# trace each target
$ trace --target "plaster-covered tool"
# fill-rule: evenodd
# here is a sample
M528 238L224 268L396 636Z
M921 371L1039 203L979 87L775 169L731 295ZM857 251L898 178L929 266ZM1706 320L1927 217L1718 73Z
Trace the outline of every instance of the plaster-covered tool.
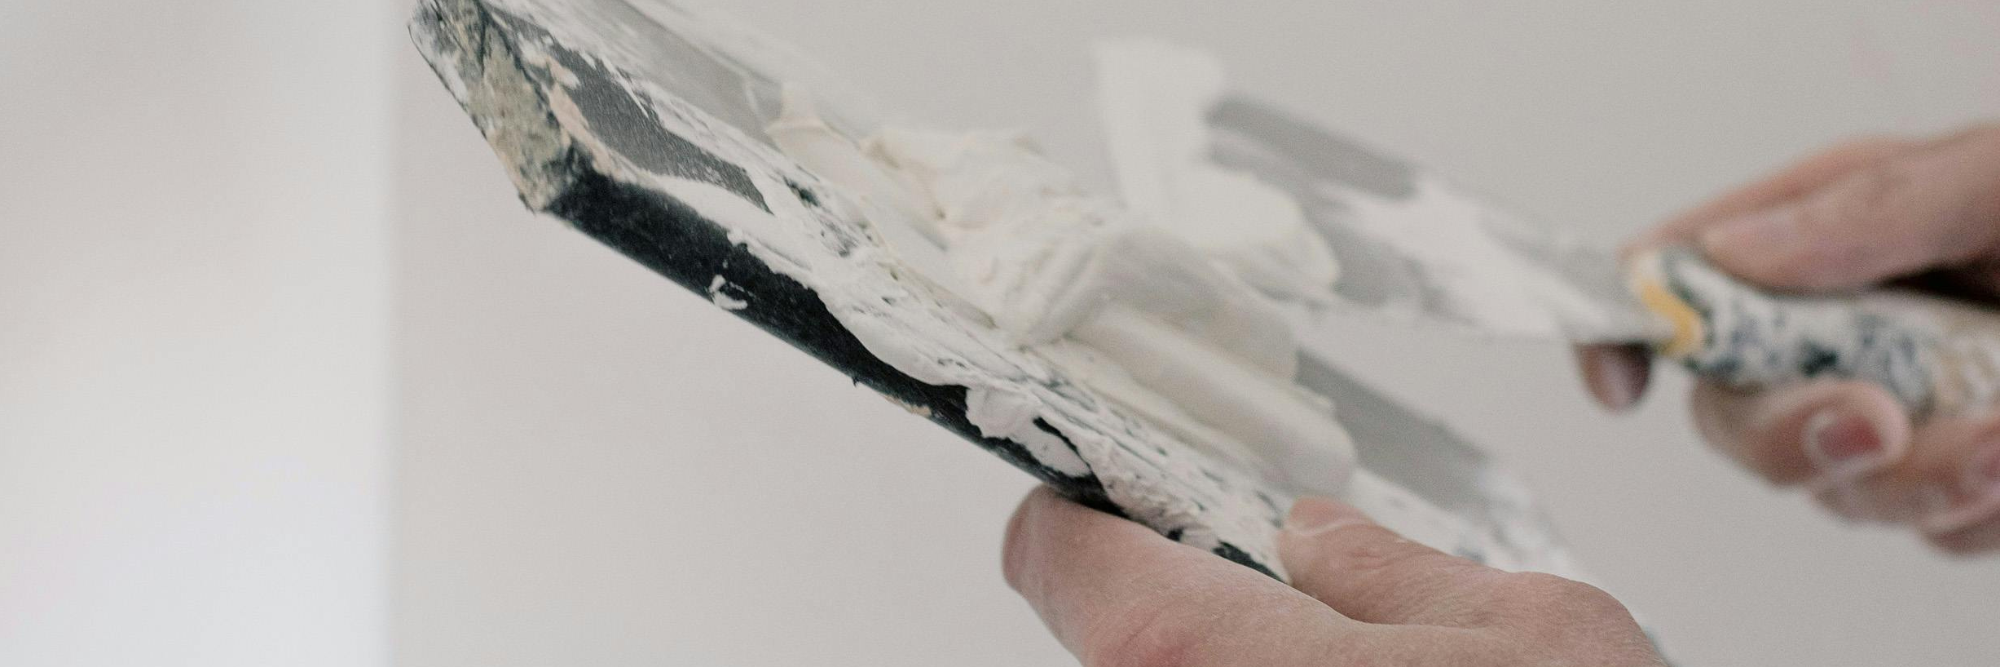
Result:
M1187 192L1186 159L1162 159L1177 150L1206 167L1240 172L1284 194L1334 251L1343 274L1328 296L1343 305L1414 321L1441 323L1489 335L1534 337L1592 343L1640 343L1698 373L1738 385L1766 385L1823 377L1862 379L1885 386L1916 415L1987 405L2000 387L2000 316L1952 302L1900 292L1814 297L1773 293L1744 283L1713 267L1695 249L1677 247L1648 252L1621 263L1616 253L1532 224L1428 171L1220 85L1211 59L1197 52L1145 41L1123 41L1100 47L1107 132L1127 199L1142 211L1173 216L1178 194ZM1239 210L1268 210L1253 197L1243 197Z
M1305 257L1289 274L1255 275L1181 237L1156 234L1113 201L1080 191L1051 164L1015 140L977 133L956 141L888 131L868 102L804 59L726 20L674 3L637 0L423 0L411 27L419 48L495 150L529 208L554 215L691 290L1087 504L1132 518L1169 537L1283 578L1274 535L1293 496L1333 492L1413 539L1503 568L1578 576L1564 550L1521 489L1460 437L1335 370L1311 347L1285 354L1301 335L1284 308L1286 280L1329 278L1331 266ZM1237 455L1245 449L1291 457L1285 461Z

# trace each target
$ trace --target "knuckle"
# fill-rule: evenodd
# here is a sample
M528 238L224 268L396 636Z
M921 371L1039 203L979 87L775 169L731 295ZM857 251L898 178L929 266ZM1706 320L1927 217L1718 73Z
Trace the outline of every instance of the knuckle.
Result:
M1339 541L1330 549L1324 569L1354 581L1373 581L1391 587L1410 580L1422 580L1436 577L1439 573L1455 571L1465 567L1477 567L1472 562L1421 546L1385 528L1372 525L1358 525L1340 529Z
M1340 571L1363 573L1379 572L1393 566L1405 557L1403 550L1398 548L1402 543L1402 538L1383 528L1372 526L1351 526L1340 530L1341 534L1335 537L1341 541L1332 552L1338 561L1337 566Z
M1507 589L1512 593L1525 597L1541 600L1560 598L1570 593L1578 582L1550 574L1534 572L1523 572L1510 575L1507 584Z
M1565 599L1570 600L1572 610L1592 618L1619 619L1625 618L1630 614L1625 606L1608 592L1595 586L1578 582L1573 584L1573 588L1565 594Z
M1911 206L1912 175L1908 166L1899 160L1879 160L1857 168L1829 186L1799 201L1789 213L1794 229L1813 237L1809 244L1787 244L1766 258L1761 280L1771 280L1799 290L1823 290L1840 287L1857 266L1865 266L1881 249L1867 241L1868 233L1904 223Z
M1510 591L1521 599L1542 608L1563 614L1591 617L1623 617L1626 613L1625 607L1607 592L1593 585L1552 575L1539 573L1518 573L1509 585Z
M1567 664L1639 664L1655 655L1648 640L1624 606L1608 593L1594 586L1545 574L1522 573L1514 576L1517 598L1509 601L1514 621L1508 627L1508 634L1524 644L1552 654L1571 658L1588 655L1598 659Z
M1810 230L1826 230L1868 225L1891 224L1888 213L1899 194L1907 190L1911 180L1908 170L1896 161L1888 160L1869 164L1850 173L1835 186L1806 202L1800 209L1801 225ZM1846 247L1846 244L1818 244L1824 247Z
M1843 179L1843 186L1833 191L1836 196L1829 198L1828 203L1835 205L1824 213L1835 216L1836 221L1852 219L1856 217L1866 218L1868 214L1881 210L1884 204L1909 182L1909 174L1895 161L1879 161L1860 168Z
M1312 538L1317 545L1315 560L1309 570L1346 573L1375 571L1391 564L1399 558L1400 536L1377 525L1362 523L1351 523L1330 528Z

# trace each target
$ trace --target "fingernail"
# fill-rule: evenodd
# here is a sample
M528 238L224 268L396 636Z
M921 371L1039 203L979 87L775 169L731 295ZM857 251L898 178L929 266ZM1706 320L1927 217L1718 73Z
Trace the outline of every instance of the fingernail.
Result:
M1345 526L1370 523L1368 519L1356 509L1324 498L1304 497L1295 502L1285 518L1284 530L1299 535L1311 535L1323 533Z
M1968 459L1963 469L1956 498L1947 509L1933 513L1922 521L1923 531L1934 534L1950 533L1970 526L2000 512L2000 442L1993 442L1984 446Z
M1699 244L1713 256L1718 252L1762 254L1793 244L1797 235L1796 216L1790 215L1783 207L1776 209L1744 216L1732 221L1718 224L1699 235Z
M1804 426L1803 438L1807 457L1820 473L1823 480L1849 480L1876 469L1887 463L1888 457L1882 438L1872 422L1860 415L1843 413L1835 409L1824 409L1809 417Z

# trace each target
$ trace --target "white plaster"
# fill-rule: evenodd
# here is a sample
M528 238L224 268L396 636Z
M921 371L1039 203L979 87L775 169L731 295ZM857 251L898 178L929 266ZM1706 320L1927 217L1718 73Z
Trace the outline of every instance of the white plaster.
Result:
M723 293L722 289L727 286L727 281L723 276L717 275L711 282L707 289L712 302L718 307L730 311L742 310L748 307L748 302L742 299L733 297Z
M1206 53L1145 39L1103 41L1094 49L1098 76L1098 107L1124 203L1255 287L1277 296L1323 303L1339 272L1332 252L1323 239L1306 225L1303 212L1293 198L1245 173L1219 166L1209 159L1210 139L1205 113L1225 91L1224 68Z

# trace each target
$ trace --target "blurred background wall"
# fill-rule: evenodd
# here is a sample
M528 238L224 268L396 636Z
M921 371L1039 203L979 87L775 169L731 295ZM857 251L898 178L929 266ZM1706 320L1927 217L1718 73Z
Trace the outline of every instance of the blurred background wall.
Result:
M376 665L387 658L389 311L390 64L404 44L391 25L402 10L384 2L278 2L255 0L140 3L4 2L0 10L0 665Z
M999 531L1026 478L554 222L524 214L488 149L396 31L409 2L187 2L140 8L0 1L0 149L0 359L0 664L781 665L1070 664L998 577ZM1847 134L1942 131L2000 110L2000 6L1962 2L1341 2L743 0L717 3L826 62L910 117L953 127L1018 126L1104 184L1085 48L1095 34L1155 34L1217 51L1241 87L1430 164L1529 213L1608 244L1689 203ZM1674 373L1637 416L1608 418L1590 409L1557 346L1487 344L1356 321L1344 327L1352 370L1486 443L1535 487L1602 584L1650 619L1685 665L2000 665L1992 599L2000 599L2000 562L1950 562L1899 534L1846 528L1736 472L1692 438Z

